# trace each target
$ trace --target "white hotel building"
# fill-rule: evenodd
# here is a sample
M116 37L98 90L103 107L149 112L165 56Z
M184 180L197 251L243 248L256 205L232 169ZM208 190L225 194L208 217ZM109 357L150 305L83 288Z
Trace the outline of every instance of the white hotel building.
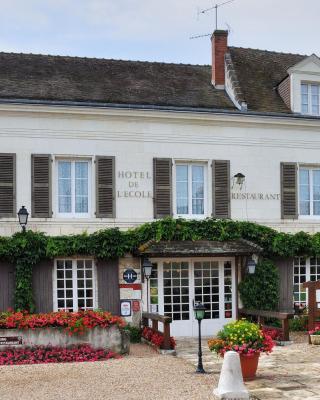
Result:
M17 211L24 204L30 213L28 228L52 235L92 232L109 227L129 228L167 216L199 219L211 217L253 221L284 232L319 232L320 203L320 60L316 55L306 56L232 47L227 44L227 31L215 31L212 37L212 66L155 63L25 54L0 53L0 235L11 235L20 229L17 220ZM161 247L161 243L149 250L148 255L156 267L156 277L151 282L151 290L158 303L152 305L152 310L173 317L173 335L194 334L192 303L194 299L204 301L209 306L210 314L203 327L206 334L218 329L230 318L235 317L237 305L238 260L241 255L255 253L253 248L215 250L208 245L206 255L198 255L196 247L191 257L178 246ZM79 299L77 293L78 280L73 276L84 259L74 254L74 258L52 260L34 269L35 298L38 311L50 311L60 308L99 307L119 312L120 299L140 301L145 309L147 293L140 279L140 258L132 255L119 259L100 263L92 259L85 259L89 292ZM283 291L282 308L292 308L293 291L297 302L305 300L300 283L313 277L320 278L320 260L314 259L279 260ZM14 266L0 261L0 308L4 309L13 303ZM129 268L137 270L138 278L132 285L123 280L123 271ZM235 177L239 173L245 176L241 186ZM135 322L140 315L137 310L131 317ZM59 271L64 271L64 281L59 281ZM72 283L67 287L68 273Z

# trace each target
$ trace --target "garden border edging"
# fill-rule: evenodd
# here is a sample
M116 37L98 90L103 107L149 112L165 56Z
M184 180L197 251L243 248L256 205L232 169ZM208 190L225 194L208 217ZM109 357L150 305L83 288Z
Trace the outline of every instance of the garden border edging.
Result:
M0 329L0 337L22 337L23 344L5 345L0 345L0 351L13 347L17 348L22 347L26 347L34 345L68 347L81 344L90 344L95 349L101 348L108 349L119 354L129 354L130 342L129 335L117 326L111 326L107 328L102 328L98 326L86 331L80 335L76 334L70 335L61 328L53 327L39 328L18 330L20 329Z

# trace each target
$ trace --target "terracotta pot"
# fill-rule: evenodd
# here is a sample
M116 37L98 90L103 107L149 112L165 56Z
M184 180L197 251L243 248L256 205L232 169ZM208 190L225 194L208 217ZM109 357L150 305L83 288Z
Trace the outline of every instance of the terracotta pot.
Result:
M310 335L310 338L311 344L316 345L320 345L320 335Z
M246 380L251 380L255 378L259 360L260 354L261 353L254 353L249 355L245 354L240 354L240 362L242 371L243 379Z

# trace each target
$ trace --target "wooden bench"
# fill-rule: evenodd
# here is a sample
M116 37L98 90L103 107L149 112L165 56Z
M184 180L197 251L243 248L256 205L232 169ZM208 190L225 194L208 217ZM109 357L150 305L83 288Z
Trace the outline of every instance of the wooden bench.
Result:
M266 318L274 318L280 320L281 322L283 334L283 339L284 341L288 341L290 340L289 335L289 318L293 318L294 314L292 313L281 312L271 311L249 310L247 309L239 309L238 312L239 317L244 316L253 316L257 317L258 321L261 325L264 325L264 322Z

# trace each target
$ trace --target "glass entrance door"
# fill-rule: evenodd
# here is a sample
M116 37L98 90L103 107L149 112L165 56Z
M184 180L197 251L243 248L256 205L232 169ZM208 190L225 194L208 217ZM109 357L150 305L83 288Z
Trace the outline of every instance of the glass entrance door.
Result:
M163 269L163 309L164 315L171 317L174 324L174 329L179 335L183 335L183 333L190 322L192 309L190 306L190 263L186 261L168 261L162 263Z
M225 324L235 317L235 302L234 283L235 275L233 259L183 259L179 260L166 260L157 262L157 282L154 282L152 286L157 286L157 299L158 303L157 308L160 314L172 317L172 322L171 327L173 336L197 336L198 332L198 324L193 315L193 308L194 302L201 301L207 308L204 321L202 323L202 334L208 336L215 334ZM150 288L151 294L154 289Z
M194 286L194 301L203 303L206 307L205 317L202 323L202 334L205 336L210 336L217 332L226 323L235 316L235 293L233 293L234 281L234 270L232 260L226 260L195 261L193 264ZM192 335L197 337L198 331L198 323L193 323L193 330Z

